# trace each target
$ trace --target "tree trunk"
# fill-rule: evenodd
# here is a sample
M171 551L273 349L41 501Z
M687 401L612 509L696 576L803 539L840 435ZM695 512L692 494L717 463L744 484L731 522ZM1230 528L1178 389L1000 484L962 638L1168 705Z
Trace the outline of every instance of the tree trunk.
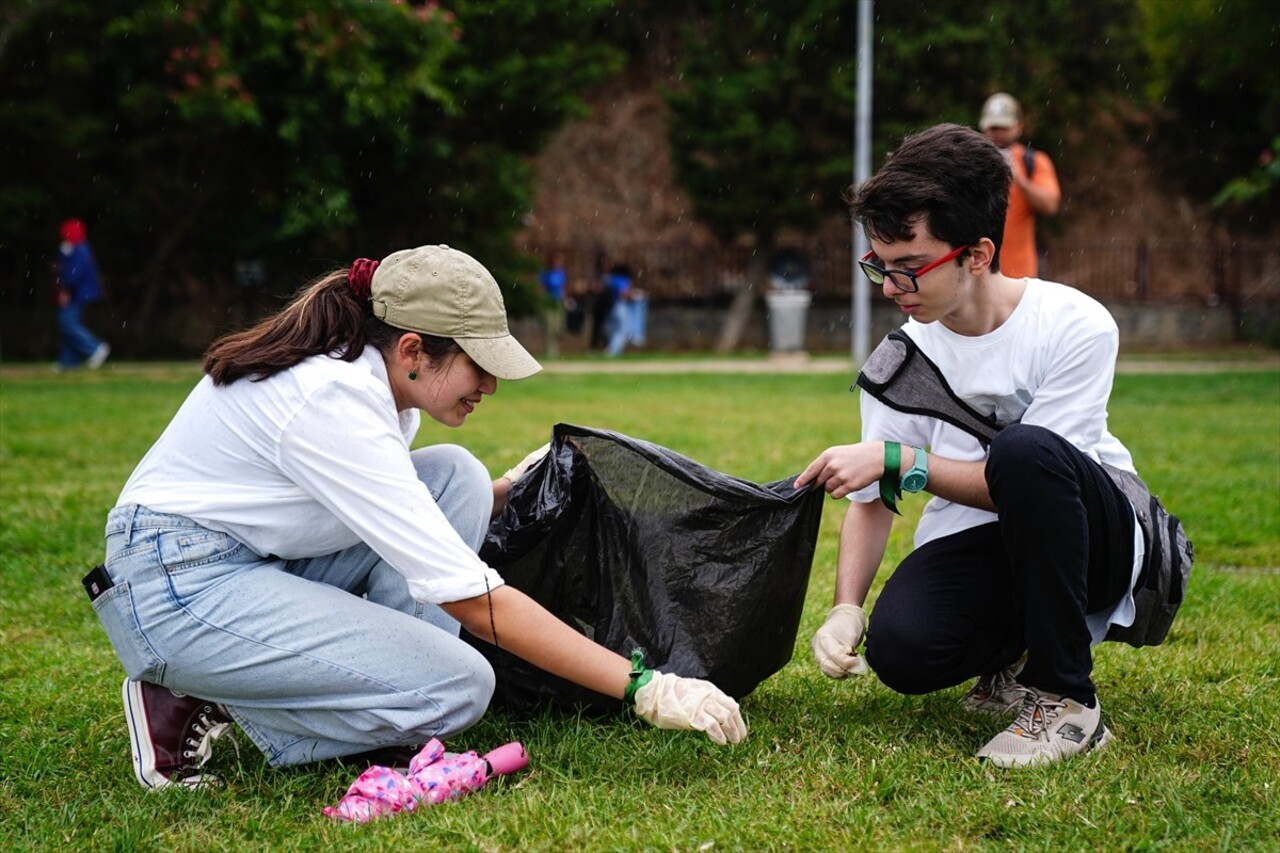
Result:
M752 254L749 265L747 280L737 291L725 317L714 351L719 354L728 354L737 349L749 323L760 294L764 292L766 281L766 255L759 247ZM761 246L766 245L762 240Z
M150 260L140 276L140 280L146 287L138 305L134 322L134 333L136 352L140 355L147 355L154 337L150 331L154 319L155 307L168 277L166 271L169 259L185 237L189 234L206 206L202 197L194 199L186 206L184 215L158 242Z

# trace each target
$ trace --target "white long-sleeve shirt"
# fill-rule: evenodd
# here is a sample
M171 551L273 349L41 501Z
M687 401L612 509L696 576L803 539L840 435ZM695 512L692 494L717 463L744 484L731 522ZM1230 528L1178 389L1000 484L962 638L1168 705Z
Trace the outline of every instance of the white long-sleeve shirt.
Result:
M246 379L218 388L205 376L127 481L117 504L141 504L155 511L182 515L210 529L229 534L258 554L294 559L327 555L363 541L406 578L412 597L432 604L466 599L500 586L504 581L461 540L415 472L408 450L421 421L418 411L397 412L382 356L369 346L353 363L318 355L261 382Z

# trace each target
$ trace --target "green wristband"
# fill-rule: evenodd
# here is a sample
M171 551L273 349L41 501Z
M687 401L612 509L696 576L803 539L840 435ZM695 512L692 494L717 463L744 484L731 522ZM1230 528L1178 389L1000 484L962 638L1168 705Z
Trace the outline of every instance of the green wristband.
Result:
M653 670L643 666L644 651L638 648L633 651L631 660L632 664L632 669L629 675L629 680L624 690L623 702L628 705L633 705L635 701L635 693L652 679Z
M884 472L879 482L881 500L885 507L896 514L900 514L896 504L896 499L901 497L900 478L901 454L901 446L899 442L891 441L885 441L885 459Z

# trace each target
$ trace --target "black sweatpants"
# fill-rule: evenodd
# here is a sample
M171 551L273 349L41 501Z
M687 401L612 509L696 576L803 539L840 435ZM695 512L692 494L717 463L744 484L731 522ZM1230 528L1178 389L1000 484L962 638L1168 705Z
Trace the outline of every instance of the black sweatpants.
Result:
M866 660L886 686L906 694L926 693L1001 670L1027 651L1029 660L1018 679L1023 684L1088 702L1095 698L1087 614L1104 611L1117 603L1132 580L1134 521L1131 505L1100 466L1061 437L1041 427L1018 424L1002 429L992 444L984 473L999 521L934 540L910 554L887 581L871 612L866 647Z

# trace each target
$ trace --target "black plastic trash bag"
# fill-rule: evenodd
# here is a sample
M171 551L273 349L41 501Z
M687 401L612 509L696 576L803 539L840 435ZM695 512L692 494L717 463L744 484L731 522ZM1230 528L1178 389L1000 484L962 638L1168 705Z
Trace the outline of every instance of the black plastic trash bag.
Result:
M609 431L559 424L554 429L550 452L515 485L503 512L492 524L479 555L509 582L586 636L624 656L641 647L648 666L684 676L708 679L735 698L744 696L791 660L822 513L823 491L792 489L793 478L760 485L719 473L663 447ZM510 710L527 711L546 704L602 712L621 710L622 703L559 678L464 632L462 636L488 658L498 675L494 702Z

